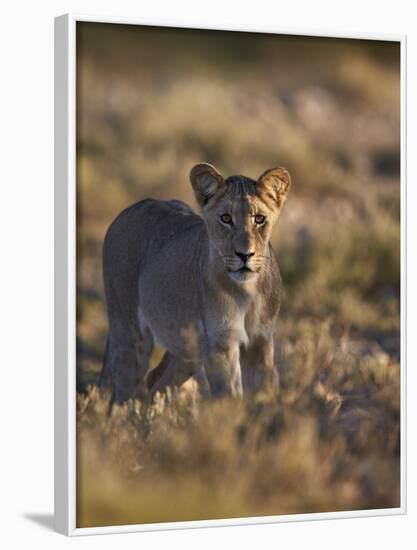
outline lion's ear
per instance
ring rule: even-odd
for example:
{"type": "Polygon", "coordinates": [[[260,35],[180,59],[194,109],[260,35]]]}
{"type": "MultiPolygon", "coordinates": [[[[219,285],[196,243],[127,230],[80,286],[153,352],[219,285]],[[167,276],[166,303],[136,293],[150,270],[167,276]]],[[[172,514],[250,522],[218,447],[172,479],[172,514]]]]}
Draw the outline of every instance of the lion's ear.
{"type": "Polygon", "coordinates": [[[193,167],[190,173],[190,179],[196,199],[200,207],[204,207],[209,201],[225,183],[223,176],[219,173],[215,167],[207,163],[199,163],[193,167]]]}
{"type": "Polygon", "coordinates": [[[268,170],[260,176],[257,182],[257,188],[260,194],[266,198],[275,202],[278,207],[282,206],[286,199],[287,194],[291,184],[291,180],[289,172],[284,167],[277,167],[268,170]]]}

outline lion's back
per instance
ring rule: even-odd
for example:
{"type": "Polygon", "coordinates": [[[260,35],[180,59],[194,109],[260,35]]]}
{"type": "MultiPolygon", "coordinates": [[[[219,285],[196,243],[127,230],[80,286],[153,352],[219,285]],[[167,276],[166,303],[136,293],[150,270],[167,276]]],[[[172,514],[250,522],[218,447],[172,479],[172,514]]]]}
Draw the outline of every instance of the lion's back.
{"type": "Polygon", "coordinates": [[[107,299],[111,301],[115,292],[120,297],[133,303],[137,292],[139,270],[155,260],[155,258],[164,253],[163,248],[172,251],[177,246],[178,240],[189,241],[195,240],[195,230],[199,230],[203,225],[201,217],[194,213],[190,207],[181,201],[162,201],[154,199],[145,199],[132,205],[120,213],[110,225],[105,236],[103,247],[103,273],[107,299]]]}
{"type": "Polygon", "coordinates": [[[142,248],[149,244],[163,243],[172,236],[193,226],[200,225],[203,220],[184,202],[175,200],[169,201],[162,201],[154,199],[145,199],[134,204],[125,209],[116,217],[109,227],[104,240],[103,253],[104,261],[110,253],[113,261],[118,257],[126,256],[131,249],[142,248]]]}

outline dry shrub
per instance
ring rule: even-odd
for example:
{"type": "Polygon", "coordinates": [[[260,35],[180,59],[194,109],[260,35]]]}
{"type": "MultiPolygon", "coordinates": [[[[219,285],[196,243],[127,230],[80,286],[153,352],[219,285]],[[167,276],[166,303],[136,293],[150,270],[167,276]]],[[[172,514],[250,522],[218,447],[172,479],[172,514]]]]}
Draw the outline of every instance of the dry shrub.
{"type": "Polygon", "coordinates": [[[303,322],[296,343],[287,342],[285,351],[278,351],[281,388],[274,398],[260,396],[240,402],[228,399],[201,402],[196,388],[190,384],[179,392],[160,395],[151,407],[132,400],[109,414],[109,398],[102,398],[94,387],[78,398],[78,526],[174,521],[395,507],[399,506],[399,365],[392,362],[384,352],[365,355],[359,360],[349,348],[350,342],[345,336],[333,337],[329,323],[303,322]]]}

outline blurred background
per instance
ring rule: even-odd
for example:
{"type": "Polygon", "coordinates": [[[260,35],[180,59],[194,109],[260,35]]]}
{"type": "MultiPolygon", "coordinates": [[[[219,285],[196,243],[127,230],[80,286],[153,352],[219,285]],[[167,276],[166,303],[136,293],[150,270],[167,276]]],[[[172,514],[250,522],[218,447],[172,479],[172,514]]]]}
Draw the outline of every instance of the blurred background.
{"type": "Polygon", "coordinates": [[[399,43],[89,23],[77,23],[77,364],[78,416],[78,525],[91,525],[387,507],[399,506],[400,216],[400,51],[399,43]],[[101,248],[106,229],[119,211],[143,198],[181,199],[196,208],[188,178],[190,167],[201,161],[213,163],[224,175],[242,174],[256,179],[266,169],[280,164],[290,171],[293,184],[272,241],[282,273],[284,292],[280,317],[276,329],[276,355],[282,388],[274,403],[253,403],[238,412],[230,402],[216,405],[200,404],[193,393],[162,397],[151,413],[136,403],[110,418],[105,415],[106,406],[94,388],[101,366],[107,329],[101,265],[101,248]],[[224,437],[218,434],[219,421],[224,427],[224,437]],[[179,487],[186,496],[178,497],[179,487]]]}

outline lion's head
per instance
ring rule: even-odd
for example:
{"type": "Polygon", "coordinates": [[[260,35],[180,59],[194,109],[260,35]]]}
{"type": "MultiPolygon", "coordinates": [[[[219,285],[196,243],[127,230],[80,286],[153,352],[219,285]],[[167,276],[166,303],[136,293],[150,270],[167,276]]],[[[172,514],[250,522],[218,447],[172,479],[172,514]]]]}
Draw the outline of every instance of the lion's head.
{"type": "Polygon", "coordinates": [[[190,178],[196,199],[201,208],[211,245],[217,256],[217,260],[224,268],[230,278],[237,283],[244,283],[255,279],[260,272],[267,267],[270,260],[269,243],[273,227],[286,198],[290,185],[290,177],[288,171],[281,167],[273,168],[263,173],[257,181],[238,175],[225,178],[211,164],[199,163],[191,169],[190,178]]]}

